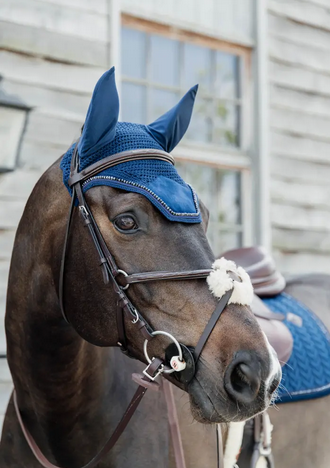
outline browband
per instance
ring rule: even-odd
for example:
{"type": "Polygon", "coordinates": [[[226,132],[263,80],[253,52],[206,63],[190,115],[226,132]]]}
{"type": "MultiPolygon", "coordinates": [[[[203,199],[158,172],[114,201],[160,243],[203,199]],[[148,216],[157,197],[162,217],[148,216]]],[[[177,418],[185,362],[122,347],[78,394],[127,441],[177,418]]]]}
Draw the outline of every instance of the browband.
{"type": "Polygon", "coordinates": [[[173,165],[175,164],[174,158],[168,153],[164,151],[155,149],[138,149],[117,153],[109,156],[97,162],[78,172],[71,171],[70,177],[67,184],[71,187],[78,182],[82,182],[87,179],[103,171],[104,170],[119,164],[135,160],[139,160],[154,159],[168,162],[173,165]]]}

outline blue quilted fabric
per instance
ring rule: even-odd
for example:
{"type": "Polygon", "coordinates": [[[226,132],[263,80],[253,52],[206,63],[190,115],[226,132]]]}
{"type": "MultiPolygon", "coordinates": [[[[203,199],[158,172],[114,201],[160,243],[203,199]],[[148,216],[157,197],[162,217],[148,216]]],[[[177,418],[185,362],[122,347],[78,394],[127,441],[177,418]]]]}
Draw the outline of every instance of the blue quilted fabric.
{"type": "MultiPolygon", "coordinates": [[[[105,185],[142,194],[148,198],[169,220],[190,223],[198,223],[202,222],[197,196],[193,189],[181,178],[173,165],[165,161],[153,160],[139,160],[119,164],[101,172],[84,183],[83,188],[84,192],[97,185],[105,185]]],[[[122,122],[118,122],[116,128],[116,134],[114,139],[87,157],[83,157],[79,171],[108,156],[128,150],[141,149],[151,149],[164,150],[149,133],[144,125],[122,122]]],[[[74,143],[63,157],[60,166],[63,172],[63,181],[71,195],[72,192],[68,184],[70,172],[70,164],[75,145],[74,143]]]]}
{"type": "Polygon", "coordinates": [[[302,318],[303,323],[301,327],[287,320],[285,322],[292,334],[294,339],[294,345],[292,354],[288,362],[282,369],[283,375],[276,403],[283,403],[316,398],[330,394],[330,336],[328,331],[316,315],[304,305],[286,293],[283,293],[273,298],[263,299],[264,303],[275,313],[281,313],[287,316],[288,313],[292,313],[302,318]]]}

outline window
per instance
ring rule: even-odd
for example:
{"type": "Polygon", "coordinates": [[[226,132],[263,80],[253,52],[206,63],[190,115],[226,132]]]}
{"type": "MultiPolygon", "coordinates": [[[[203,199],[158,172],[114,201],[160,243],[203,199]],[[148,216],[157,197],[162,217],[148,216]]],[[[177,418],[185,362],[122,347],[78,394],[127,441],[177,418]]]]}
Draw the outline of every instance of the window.
{"type": "Polygon", "coordinates": [[[241,54],[231,50],[218,48],[216,44],[209,46],[178,34],[159,32],[152,27],[129,25],[123,22],[121,43],[122,47],[121,60],[121,120],[147,124],[151,122],[174,106],[189,88],[198,83],[199,87],[192,120],[189,129],[180,146],[180,155],[176,154],[177,168],[185,180],[191,184],[210,211],[210,218],[208,236],[215,253],[219,254],[224,251],[242,245],[248,229],[242,207],[242,178],[249,170],[249,161],[243,150],[244,142],[242,127],[244,108],[242,78],[243,59],[241,54]],[[236,157],[244,159],[244,172],[239,161],[236,165],[236,157]],[[223,154],[228,154],[224,168],[223,154]]]}
{"type": "Polygon", "coordinates": [[[219,255],[224,252],[242,244],[242,231],[240,201],[240,175],[239,171],[222,170],[214,167],[193,163],[183,163],[177,162],[176,166],[182,177],[193,186],[200,198],[209,210],[209,214],[208,237],[215,254],[219,255]]]}
{"type": "Polygon", "coordinates": [[[172,39],[158,35],[124,27],[122,31],[122,114],[128,120],[143,123],[151,122],[175,104],[182,95],[193,85],[199,84],[198,98],[194,111],[194,115],[187,136],[189,140],[231,147],[240,147],[239,129],[240,113],[239,56],[190,43],[172,39]]]}

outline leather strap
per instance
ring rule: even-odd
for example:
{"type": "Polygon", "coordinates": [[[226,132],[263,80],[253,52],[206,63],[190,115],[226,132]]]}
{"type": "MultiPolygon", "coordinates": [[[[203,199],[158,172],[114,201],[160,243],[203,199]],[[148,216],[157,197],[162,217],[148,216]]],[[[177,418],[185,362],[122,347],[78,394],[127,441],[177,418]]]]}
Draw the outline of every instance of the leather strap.
{"type": "Polygon", "coordinates": [[[223,447],[223,441],[222,436],[221,425],[220,424],[216,424],[216,432],[217,452],[217,468],[224,468],[224,464],[223,447]]]}
{"type": "Polygon", "coordinates": [[[210,319],[205,328],[193,352],[195,361],[197,363],[201,353],[208,339],[220,317],[228,302],[233,292],[233,289],[228,290],[220,300],[210,319]]]}
{"type": "Polygon", "coordinates": [[[124,315],[123,310],[119,305],[119,302],[118,305],[116,315],[116,320],[118,335],[118,341],[117,343],[121,350],[124,354],[128,354],[128,344],[125,329],[125,319],[124,315]]]}
{"type": "Polygon", "coordinates": [[[254,419],[254,442],[253,451],[251,455],[250,468],[257,468],[260,457],[264,457],[266,461],[267,468],[275,468],[274,460],[272,454],[270,433],[272,433],[270,429],[266,428],[266,424],[269,425],[270,423],[269,417],[267,412],[257,415],[254,419]],[[269,437],[269,440],[266,438],[269,437]],[[267,431],[269,432],[267,435],[267,431]]]}
{"type": "Polygon", "coordinates": [[[178,416],[176,408],[172,386],[168,381],[164,379],[163,382],[163,387],[165,399],[167,407],[169,427],[170,430],[176,465],[176,468],[186,468],[183,447],[180,430],[178,416]]]}
{"type": "MultiPolygon", "coordinates": [[[[120,422],[111,436],[97,455],[81,468],[94,468],[105,456],[113,447],[127,426],[143,397],[147,391],[149,380],[146,376],[141,381],[142,385],[139,386],[136,391],[120,422]],[[143,380],[146,380],[146,386],[143,385],[143,380]]],[[[21,414],[18,405],[16,392],[14,389],[13,396],[14,406],[19,423],[25,438],[29,446],[35,457],[44,468],[62,468],[57,465],[52,464],[44,455],[38,446],[35,440],[23,422],[21,414]]],[[[148,373],[152,376],[156,375],[159,369],[163,364],[162,360],[155,358],[152,363],[148,368],[148,373]]]]}
{"type": "MultiPolygon", "coordinates": [[[[73,186],[79,182],[82,182],[106,169],[122,163],[134,160],[140,160],[153,159],[165,161],[173,165],[174,165],[174,158],[170,154],[160,150],[152,149],[139,149],[137,150],[127,151],[115,154],[107,157],[91,165],[79,172],[75,172],[75,173],[71,175],[68,182],[69,186],[73,186]]],[[[78,148],[78,142],[75,147],[78,148]]]]}
{"type": "Polygon", "coordinates": [[[73,212],[75,199],[74,190],[73,191],[69,211],[68,221],[67,222],[64,241],[64,245],[61,260],[60,270],[59,285],[59,303],[62,315],[65,320],[69,323],[64,308],[64,285],[65,263],[68,245],[68,242],[73,212]]]}
{"type": "Polygon", "coordinates": [[[200,270],[182,271],[176,272],[160,271],[129,274],[128,276],[123,277],[123,284],[132,284],[137,283],[164,280],[181,280],[202,279],[206,278],[212,270],[210,269],[202,269],[200,270]]]}
{"type": "MultiPolygon", "coordinates": [[[[134,395],[121,421],[110,438],[96,456],[81,468],[94,468],[105,456],[113,447],[128,424],[130,420],[147,390],[144,386],[139,386],[134,395]]],[[[44,468],[61,468],[60,466],[52,464],[42,453],[35,440],[24,424],[18,407],[16,393],[14,390],[14,404],[19,423],[28,444],[35,457],[44,468]]]]}

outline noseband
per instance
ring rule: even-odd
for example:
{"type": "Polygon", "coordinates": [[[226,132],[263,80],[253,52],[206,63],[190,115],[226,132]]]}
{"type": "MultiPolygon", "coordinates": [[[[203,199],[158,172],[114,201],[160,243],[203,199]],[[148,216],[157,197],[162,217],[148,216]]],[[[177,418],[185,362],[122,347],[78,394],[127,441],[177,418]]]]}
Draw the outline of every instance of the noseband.
{"type": "MultiPolygon", "coordinates": [[[[154,159],[174,163],[173,157],[164,151],[147,149],[128,151],[112,155],[94,164],[79,172],[78,141],[71,160],[69,185],[72,189],[72,196],[66,230],[60,270],[59,289],[59,299],[61,311],[65,320],[69,323],[64,307],[64,283],[65,267],[70,229],[75,205],[77,199],[80,214],[84,224],[87,227],[99,258],[105,284],[111,284],[118,297],[118,303],[116,320],[119,340],[117,344],[126,355],[133,357],[125,331],[125,320],[129,320],[142,335],[144,339],[144,354],[148,364],[142,375],[133,374],[133,378],[139,385],[126,411],[114,432],[99,453],[82,468],[94,468],[100,461],[112,448],[126,427],[146,392],[148,388],[155,388],[159,385],[154,380],[161,374],[169,374],[173,373],[180,382],[187,385],[195,375],[197,362],[205,345],[228,302],[233,292],[233,288],[227,291],[221,298],[205,328],[195,348],[190,348],[178,342],[172,335],[165,331],[154,330],[135,307],[127,296],[126,291],[131,284],[154,281],[205,279],[211,273],[211,269],[173,272],[163,271],[145,272],[129,274],[118,267],[103,237],[83,194],[83,182],[98,173],[108,168],[128,161],[146,159],[154,159]],[[147,345],[154,337],[159,335],[166,336],[172,340],[172,344],[167,347],[165,354],[165,360],[158,357],[149,358],[147,345]]],[[[14,391],[14,404],[18,420],[26,440],[38,461],[46,468],[59,468],[51,463],[43,454],[24,423],[19,409],[16,392],[14,391]]],[[[169,396],[169,385],[164,385],[165,397],[174,411],[175,405],[173,397],[169,396]]],[[[174,452],[180,452],[180,448],[176,450],[178,444],[177,435],[173,437],[174,452]]],[[[175,453],[175,458],[179,461],[178,466],[182,466],[182,455],[175,453]]]]}

